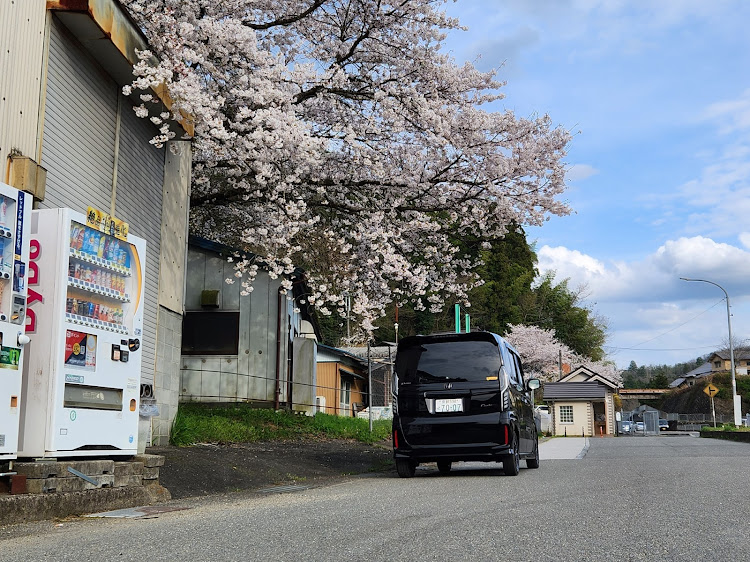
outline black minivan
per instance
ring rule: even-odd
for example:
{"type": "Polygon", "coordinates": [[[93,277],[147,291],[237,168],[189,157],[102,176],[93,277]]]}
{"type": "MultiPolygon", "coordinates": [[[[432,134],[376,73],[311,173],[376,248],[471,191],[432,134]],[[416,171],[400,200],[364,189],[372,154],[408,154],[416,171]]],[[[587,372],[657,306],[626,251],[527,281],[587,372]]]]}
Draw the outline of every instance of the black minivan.
{"type": "Polygon", "coordinates": [[[501,336],[488,332],[470,332],[407,337],[399,342],[395,363],[393,435],[394,456],[399,477],[413,477],[418,463],[436,462],[440,473],[448,473],[454,461],[501,461],[505,475],[518,475],[521,459],[525,459],[528,468],[539,468],[538,439],[530,391],[539,387],[539,379],[524,380],[519,354],[501,336]]]}

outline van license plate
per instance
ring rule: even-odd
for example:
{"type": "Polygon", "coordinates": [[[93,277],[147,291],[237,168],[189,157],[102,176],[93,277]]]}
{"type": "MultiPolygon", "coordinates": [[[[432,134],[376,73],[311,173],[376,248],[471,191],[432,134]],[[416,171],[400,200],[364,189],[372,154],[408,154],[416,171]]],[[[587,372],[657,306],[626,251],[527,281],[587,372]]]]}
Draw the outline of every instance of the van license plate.
{"type": "Polygon", "coordinates": [[[435,404],[435,409],[436,413],[457,412],[463,412],[463,398],[456,398],[454,399],[436,399],[435,404]]]}

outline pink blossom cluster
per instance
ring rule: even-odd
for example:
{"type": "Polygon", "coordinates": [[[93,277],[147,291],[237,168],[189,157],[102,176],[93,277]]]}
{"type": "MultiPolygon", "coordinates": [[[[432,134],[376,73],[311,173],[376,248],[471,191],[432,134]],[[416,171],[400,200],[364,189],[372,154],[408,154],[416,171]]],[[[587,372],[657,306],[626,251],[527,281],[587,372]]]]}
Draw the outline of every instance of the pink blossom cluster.
{"type": "Polygon", "coordinates": [[[143,52],[128,93],[143,91],[137,115],[150,117],[159,130],[153,141],[158,147],[172,139],[167,120],[190,116],[194,123],[191,231],[251,251],[258,261],[236,260],[237,277],[249,292],[260,262],[274,275],[288,280],[300,266],[313,293],[309,299],[322,313],[344,314],[347,296],[364,335],[390,302],[414,302],[418,308],[439,311],[446,302],[466,302],[468,290],[482,282],[475,273],[476,258],[462,253],[458,242],[469,237],[479,242],[503,236],[509,224],[540,225],[551,215],[565,215],[571,211],[559,198],[565,189],[565,156],[570,134],[545,116],[522,118],[502,108],[501,85],[494,72],[481,72],[470,64],[459,65],[440,49],[446,32],[461,26],[441,11],[443,0],[221,0],[122,0],[146,34],[154,52],[143,52]],[[148,91],[164,84],[174,104],[168,113],[148,91]]]}
{"type": "Polygon", "coordinates": [[[506,337],[509,342],[516,348],[521,358],[524,370],[527,375],[540,379],[545,382],[556,382],[560,377],[561,365],[568,365],[573,369],[582,366],[586,367],[618,385],[622,384],[621,370],[611,361],[593,361],[589,358],[578,355],[567,346],[556,338],[554,331],[527,325],[511,325],[506,337]]]}

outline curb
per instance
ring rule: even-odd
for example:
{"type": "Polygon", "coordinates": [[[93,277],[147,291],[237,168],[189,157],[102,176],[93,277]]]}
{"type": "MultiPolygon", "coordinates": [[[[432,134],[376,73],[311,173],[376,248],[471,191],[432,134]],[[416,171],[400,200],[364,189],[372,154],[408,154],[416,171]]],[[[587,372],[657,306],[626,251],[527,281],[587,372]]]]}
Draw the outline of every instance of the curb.
{"type": "Polygon", "coordinates": [[[60,518],[151,504],[168,501],[171,497],[169,491],[158,483],[141,486],[96,489],[73,492],[63,492],[43,494],[25,494],[0,496],[0,525],[6,525],[60,518]]]}

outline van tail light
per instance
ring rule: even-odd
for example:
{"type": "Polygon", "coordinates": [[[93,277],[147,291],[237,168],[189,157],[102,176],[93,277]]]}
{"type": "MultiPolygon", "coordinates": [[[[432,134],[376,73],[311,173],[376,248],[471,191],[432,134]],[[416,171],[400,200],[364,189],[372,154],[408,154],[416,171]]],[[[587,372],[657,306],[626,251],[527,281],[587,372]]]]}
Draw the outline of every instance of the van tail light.
{"type": "Polygon", "coordinates": [[[505,444],[509,444],[509,427],[508,425],[504,425],[504,442],[505,444]]]}
{"type": "Polygon", "coordinates": [[[394,448],[397,449],[398,449],[398,434],[396,430],[394,430],[393,433],[393,438],[394,448]]]}

